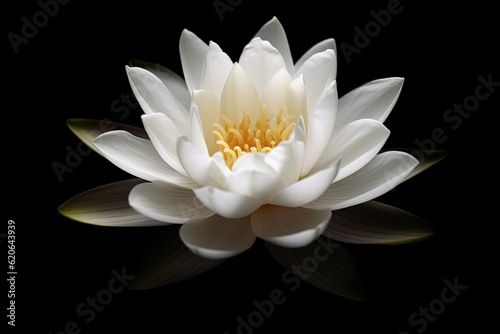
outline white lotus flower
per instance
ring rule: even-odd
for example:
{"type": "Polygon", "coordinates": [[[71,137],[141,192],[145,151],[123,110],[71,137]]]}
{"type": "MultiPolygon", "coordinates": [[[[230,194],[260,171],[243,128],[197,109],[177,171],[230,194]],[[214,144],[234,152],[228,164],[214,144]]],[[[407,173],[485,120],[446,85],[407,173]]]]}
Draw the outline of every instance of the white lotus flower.
{"type": "Polygon", "coordinates": [[[398,151],[380,152],[390,133],[383,124],[398,99],[403,83],[403,78],[386,78],[369,82],[337,99],[335,40],[329,39],[319,42],[294,63],[283,27],[275,17],[263,26],[244,49],[238,61],[234,63],[214,41],[207,44],[190,31],[184,30],[180,38],[180,53],[185,80],[163,67],[125,67],[131,86],[144,112],[142,120],[149,139],[140,138],[124,130],[105,132],[92,142],[104,157],[128,173],[147,181],[134,186],[128,197],[129,204],[141,218],[134,219],[133,225],[154,221],[159,224],[183,224],[180,231],[181,240],[195,253],[208,258],[223,258],[236,255],[250,248],[257,237],[284,247],[305,247],[323,233],[329,222],[333,211],[366,202],[385,193],[404,181],[419,163],[411,154],[398,151]]]}

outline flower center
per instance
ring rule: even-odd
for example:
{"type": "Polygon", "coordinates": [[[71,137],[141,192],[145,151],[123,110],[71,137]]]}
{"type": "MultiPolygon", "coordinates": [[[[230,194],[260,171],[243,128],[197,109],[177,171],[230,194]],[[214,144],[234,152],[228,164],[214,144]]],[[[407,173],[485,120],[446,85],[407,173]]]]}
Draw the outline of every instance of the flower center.
{"type": "Polygon", "coordinates": [[[296,123],[290,121],[290,117],[283,118],[285,111],[285,106],[280,110],[275,118],[275,124],[270,124],[270,119],[266,117],[268,107],[264,105],[261,111],[260,116],[255,122],[253,126],[250,118],[246,111],[242,109],[243,117],[241,123],[237,126],[225,115],[220,116],[224,123],[224,126],[214,122],[213,126],[217,129],[212,132],[218,139],[216,142],[219,146],[219,151],[222,152],[227,165],[231,169],[237,159],[245,154],[259,152],[264,153],[268,153],[282,141],[288,139],[296,123]]]}

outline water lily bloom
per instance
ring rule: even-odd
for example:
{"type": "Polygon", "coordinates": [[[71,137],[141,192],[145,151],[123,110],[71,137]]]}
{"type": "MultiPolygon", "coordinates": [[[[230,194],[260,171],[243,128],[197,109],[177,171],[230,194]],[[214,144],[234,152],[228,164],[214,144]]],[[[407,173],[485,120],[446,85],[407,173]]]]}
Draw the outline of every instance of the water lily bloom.
{"type": "Polygon", "coordinates": [[[381,151],[390,133],[383,124],[398,99],[404,80],[398,77],[379,79],[367,83],[338,98],[336,76],[336,48],[334,39],[319,41],[294,63],[284,29],[276,17],[261,28],[243,50],[236,63],[214,42],[206,43],[189,30],[183,30],[180,39],[180,54],[184,78],[160,66],[126,66],[126,72],[136,98],[144,112],[142,118],[147,139],[123,130],[108,131],[96,137],[91,145],[102,155],[118,167],[143,181],[134,183],[128,195],[132,222],[122,225],[182,224],[179,234],[185,245],[195,253],[207,258],[218,259],[236,255],[250,248],[257,237],[279,246],[295,248],[308,245],[324,232],[330,221],[332,211],[354,206],[371,200],[387,192],[408,178],[419,162],[410,154],[400,151],[381,151]]]}

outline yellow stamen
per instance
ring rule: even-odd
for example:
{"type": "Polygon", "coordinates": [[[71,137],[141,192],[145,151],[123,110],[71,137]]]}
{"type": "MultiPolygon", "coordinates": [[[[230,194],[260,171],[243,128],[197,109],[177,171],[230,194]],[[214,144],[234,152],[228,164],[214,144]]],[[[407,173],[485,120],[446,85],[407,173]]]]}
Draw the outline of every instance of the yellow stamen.
{"type": "Polygon", "coordinates": [[[243,138],[239,131],[233,128],[232,128],[228,130],[228,133],[234,134],[240,143],[243,142],[243,138]]]}
{"type": "Polygon", "coordinates": [[[213,124],[216,129],[212,132],[216,137],[220,152],[222,152],[225,160],[230,169],[238,158],[248,153],[270,153],[280,142],[288,139],[295,125],[285,113],[286,107],[281,108],[274,119],[276,124],[270,125],[271,119],[267,117],[267,106],[263,105],[259,118],[253,122],[253,127],[251,118],[246,111],[242,110],[243,117],[238,127],[226,115],[221,115],[221,120],[224,124],[224,126],[218,123],[213,124]]]}

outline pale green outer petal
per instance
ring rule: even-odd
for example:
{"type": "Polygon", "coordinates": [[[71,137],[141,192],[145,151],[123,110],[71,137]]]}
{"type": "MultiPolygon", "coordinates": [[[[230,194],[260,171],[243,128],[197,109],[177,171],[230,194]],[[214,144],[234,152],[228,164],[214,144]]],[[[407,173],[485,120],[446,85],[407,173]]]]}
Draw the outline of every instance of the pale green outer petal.
{"type": "Polygon", "coordinates": [[[222,189],[210,186],[198,188],[194,189],[196,196],[207,208],[221,216],[227,218],[241,218],[249,215],[263,204],[260,200],[254,197],[247,196],[223,190],[222,189]]]}
{"type": "Polygon", "coordinates": [[[181,128],[183,131],[187,131],[188,110],[169,90],[158,77],[157,77],[152,73],[140,67],[130,67],[126,66],[126,69],[130,84],[137,100],[146,114],[159,113],[163,113],[168,116],[171,120],[176,122],[177,126],[181,128]]]}
{"type": "Polygon", "coordinates": [[[215,152],[219,151],[219,147],[216,143],[217,139],[213,133],[214,130],[218,130],[212,125],[215,123],[220,123],[220,103],[218,98],[213,92],[205,90],[200,91],[194,91],[194,102],[196,106],[200,116],[201,124],[203,131],[203,135],[204,139],[209,155],[213,155],[215,152]]]}
{"type": "Polygon", "coordinates": [[[287,91],[292,81],[291,77],[286,70],[283,68],[275,74],[269,81],[266,85],[263,92],[261,99],[261,103],[267,106],[267,116],[274,116],[278,114],[281,109],[287,106],[286,99],[287,91]]]}
{"type": "Polygon", "coordinates": [[[316,200],[318,198],[327,190],[333,181],[338,171],[338,168],[340,161],[337,161],[326,168],[308,176],[287,187],[270,201],[271,204],[279,205],[289,207],[295,207],[306,206],[306,204],[316,200]]]}
{"type": "Polygon", "coordinates": [[[304,247],[321,235],[330,222],[331,210],[314,210],[303,208],[287,208],[279,206],[265,205],[251,214],[251,224],[254,232],[259,238],[280,246],[292,248],[304,247]]]}
{"type": "Polygon", "coordinates": [[[295,74],[294,78],[296,78],[303,74],[305,85],[307,87],[308,107],[309,110],[315,110],[320,99],[323,94],[324,90],[328,87],[332,71],[334,71],[336,67],[336,56],[333,50],[328,50],[315,54],[314,53],[295,74]]]}
{"type": "Polygon", "coordinates": [[[257,33],[254,37],[259,37],[263,40],[269,41],[273,47],[277,49],[283,58],[286,66],[287,71],[292,75],[294,74],[294,70],[293,61],[289,45],[284,28],[276,17],[274,17],[264,25],[257,33]]]}
{"type": "Polygon", "coordinates": [[[185,80],[176,73],[169,69],[159,64],[140,60],[131,60],[128,64],[132,67],[138,66],[143,68],[149,71],[159,78],[163,83],[183,106],[188,110],[191,102],[191,94],[187,87],[185,80]]]}
{"type": "Polygon", "coordinates": [[[305,142],[306,142],[303,117],[301,117],[292,131],[289,140],[281,142],[281,143],[265,156],[265,162],[273,168],[283,179],[285,186],[288,186],[296,182],[299,178],[304,158],[305,146],[305,142]]]}
{"type": "Polygon", "coordinates": [[[145,181],[139,179],[129,179],[131,180],[119,181],[88,190],[66,201],[58,209],[61,214],[71,219],[84,223],[103,226],[123,227],[142,226],[153,226],[166,225],[166,223],[147,217],[136,211],[129,205],[128,200],[129,194],[133,187],[145,181]]]}
{"type": "Polygon", "coordinates": [[[255,87],[250,79],[241,66],[237,63],[235,63],[230,74],[229,75],[224,87],[221,98],[221,115],[226,115],[234,124],[240,124],[243,117],[242,111],[247,112],[251,120],[255,120],[260,114],[260,101],[259,96],[255,87]]]}
{"type": "Polygon", "coordinates": [[[340,210],[333,211],[331,221],[322,235],[344,243],[363,244],[398,244],[419,241],[428,238],[435,232],[435,228],[430,225],[427,221],[407,211],[381,203],[374,201],[371,201],[340,210]]]}
{"type": "Polygon", "coordinates": [[[187,176],[187,174],[180,163],[176,151],[176,145],[178,138],[184,135],[179,129],[174,122],[171,121],[166,115],[159,113],[142,115],[142,121],[152,143],[159,154],[167,164],[180,173],[187,176]]]}
{"type": "Polygon", "coordinates": [[[406,178],[405,181],[417,175],[431,167],[440,161],[445,158],[448,152],[444,150],[432,150],[410,149],[403,149],[399,148],[396,150],[409,153],[417,159],[419,163],[406,178]]]}
{"type": "Polygon", "coordinates": [[[185,79],[189,92],[196,90],[202,89],[203,71],[204,63],[208,48],[208,45],[192,32],[184,29],[181,35],[179,46],[180,57],[185,79]]]}
{"type": "Polygon", "coordinates": [[[339,131],[335,132],[330,138],[323,153],[312,172],[322,169],[328,164],[342,157],[338,173],[334,181],[338,181],[354,173],[368,163],[381,149],[390,135],[390,131],[381,123],[372,119],[361,119],[348,124],[339,131]]]}
{"type": "Polygon", "coordinates": [[[371,81],[351,91],[343,96],[339,100],[339,109],[334,131],[338,130],[350,123],[356,120],[366,118],[371,118],[383,123],[392,110],[400,94],[403,85],[404,79],[397,77],[392,77],[371,81]]]}
{"type": "Polygon", "coordinates": [[[168,165],[160,156],[153,145],[150,140],[139,138],[125,131],[113,131],[105,133],[96,138],[93,143],[99,150],[103,156],[118,167],[135,176],[148,181],[159,180],[171,183],[186,188],[191,188],[196,185],[191,179],[181,174],[168,165]]]}
{"type": "Polygon", "coordinates": [[[133,188],[129,195],[129,202],[130,206],[140,213],[153,219],[169,223],[182,224],[191,221],[196,221],[205,219],[215,214],[201,204],[195,196],[192,190],[182,188],[165,182],[157,181],[149,183],[143,183],[138,185],[133,188]]]}
{"type": "Polygon", "coordinates": [[[324,97],[323,97],[309,122],[304,161],[301,173],[302,176],[307,175],[321,157],[325,149],[332,134],[338,106],[338,96],[335,80],[325,91],[324,97]]]}
{"type": "Polygon", "coordinates": [[[265,86],[274,75],[283,68],[285,68],[285,63],[281,55],[276,48],[274,48],[269,42],[264,41],[257,37],[252,40],[244,49],[238,62],[250,78],[255,86],[259,95],[261,97],[265,86]]]}
{"type": "Polygon", "coordinates": [[[233,63],[228,55],[222,51],[220,47],[215,42],[210,42],[205,60],[205,75],[203,79],[203,89],[213,92],[218,99],[220,99],[223,88],[228,76],[232,69],[233,63]]]}
{"type": "Polygon", "coordinates": [[[252,246],[256,239],[251,227],[250,221],[250,217],[246,217],[238,219],[228,219],[218,216],[214,216],[203,221],[186,223],[181,228],[179,234],[181,239],[188,248],[196,254],[205,258],[212,259],[220,259],[232,257],[241,253],[247,250],[252,246]]]}
{"type": "Polygon", "coordinates": [[[177,150],[179,159],[184,169],[192,180],[201,186],[212,185],[218,187],[225,188],[227,184],[227,178],[230,172],[223,159],[222,153],[218,152],[211,157],[204,151],[198,148],[185,137],[181,137],[177,143],[177,150]]]}
{"type": "Polygon", "coordinates": [[[116,130],[124,130],[138,137],[146,139],[148,138],[146,131],[142,128],[130,125],[119,123],[109,121],[105,119],[101,120],[85,119],[68,119],[67,124],[70,129],[80,140],[97,153],[101,154],[97,148],[93,143],[93,140],[103,133],[116,130]]]}
{"type": "Polygon", "coordinates": [[[382,195],[392,189],[405,180],[405,177],[418,165],[418,160],[406,153],[395,151],[389,151],[377,155],[366,165],[355,173],[339,181],[332,184],[324,194],[314,201],[304,206],[313,209],[326,209],[337,210],[366,202],[382,195]]]}
{"type": "MultiPolygon", "coordinates": [[[[314,54],[322,52],[326,50],[331,49],[337,54],[337,50],[335,41],[333,38],[329,38],[322,41],[316,44],[303,54],[295,64],[294,72],[298,72],[307,60],[314,54]]],[[[329,82],[332,82],[336,77],[336,68],[332,72],[330,77],[329,82]]]]}

